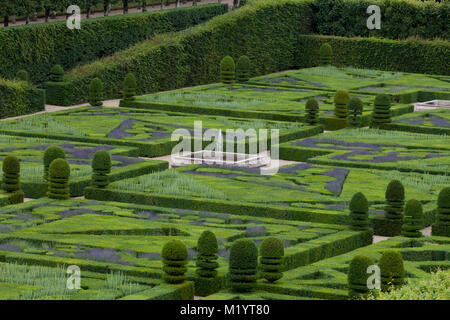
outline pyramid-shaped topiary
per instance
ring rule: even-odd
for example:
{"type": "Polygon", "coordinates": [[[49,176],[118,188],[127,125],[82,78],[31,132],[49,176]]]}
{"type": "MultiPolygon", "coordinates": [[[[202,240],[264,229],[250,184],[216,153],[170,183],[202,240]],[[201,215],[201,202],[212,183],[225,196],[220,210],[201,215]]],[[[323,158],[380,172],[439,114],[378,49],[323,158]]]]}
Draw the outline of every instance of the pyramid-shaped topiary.
{"type": "Polygon", "coordinates": [[[419,231],[423,228],[423,223],[422,219],[423,213],[422,204],[418,201],[414,199],[410,199],[406,204],[404,210],[404,216],[402,229],[401,234],[406,237],[417,238],[422,237],[422,233],[419,231]]]}
{"type": "Polygon", "coordinates": [[[162,250],[163,268],[164,273],[163,276],[164,281],[171,284],[176,284],[184,282],[186,278],[185,273],[186,275],[187,270],[186,266],[188,263],[188,251],[186,245],[182,241],[178,240],[171,240],[165,244],[162,250]]]}
{"type": "Polygon", "coordinates": [[[69,183],[70,171],[70,167],[68,163],[65,159],[59,158],[51,162],[48,175],[49,185],[48,189],[47,196],[52,199],[64,200],[70,197],[69,183]]]}
{"type": "Polygon", "coordinates": [[[348,270],[348,282],[349,294],[350,298],[360,298],[366,296],[370,291],[367,284],[367,281],[370,275],[367,271],[368,267],[374,265],[373,259],[365,255],[355,255],[350,262],[348,270]]]}
{"type": "Polygon", "coordinates": [[[381,290],[386,291],[393,286],[397,288],[402,285],[403,285],[405,272],[403,262],[402,256],[399,251],[390,249],[383,252],[379,262],[380,273],[381,279],[381,290]]]}
{"type": "Polygon", "coordinates": [[[437,217],[436,222],[432,227],[432,236],[441,236],[450,237],[450,187],[446,187],[439,192],[437,203],[437,217]]]}
{"type": "Polygon", "coordinates": [[[311,125],[317,125],[319,122],[318,113],[319,115],[319,105],[317,100],[313,98],[309,98],[306,103],[305,110],[306,108],[306,122],[311,125]]]}
{"type": "Polygon", "coordinates": [[[246,82],[250,79],[251,73],[251,63],[249,57],[245,55],[244,55],[240,57],[239,58],[236,64],[236,78],[238,82],[246,82]]]}
{"type": "Polygon", "coordinates": [[[102,106],[103,104],[102,100],[103,98],[103,85],[102,81],[98,78],[95,78],[91,80],[89,88],[89,102],[91,106],[102,106]]]}
{"type": "Polygon", "coordinates": [[[320,65],[331,65],[332,59],[332,48],[330,44],[326,43],[322,44],[319,50],[319,61],[320,65]]]}
{"type": "Polygon", "coordinates": [[[228,275],[232,291],[239,292],[248,292],[255,288],[257,277],[258,253],[257,247],[253,241],[247,238],[243,238],[234,241],[231,247],[229,259],[229,273],[228,275]]]}
{"type": "Polygon", "coordinates": [[[356,128],[361,126],[361,116],[363,112],[363,104],[361,100],[357,97],[350,98],[347,104],[347,110],[349,115],[349,119],[348,119],[350,126],[356,128]]]}
{"type": "Polygon", "coordinates": [[[3,160],[2,168],[3,172],[2,185],[1,185],[3,190],[9,193],[15,192],[21,190],[20,181],[20,163],[18,158],[14,155],[7,155],[3,160]]]}
{"type": "Polygon", "coordinates": [[[127,101],[135,100],[134,99],[136,94],[137,82],[136,78],[133,73],[128,73],[125,78],[124,80],[123,87],[123,99],[127,101]]]}
{"type": "Polygon", "coordinates": [[[225,84],[231,84],[234,82],[235,78],[235,64],[233,58],[229,56],[225,56],[222,60],[220,64],[220,80],[225,84]]]}
{"type": "Polygon", "coordinates": [[[337,90],[334,97],[335,111],[335,117],[345,119],[347,116],[347,104],[350,98],[349,94],[347,90],[337,90]]]}
{"type": "Polygon", "coordinates": [[[379,94],[375,97],[374,104],[374,109],[372,114],[371,125],[370,125],[372,128],[376,128],[385,123],[389,123],[391,122],[390,111],[391,103],[391,99],[389,95],[387,94],[379,94]]]}
{"type": "Polygon", "coordinates": [[[64,74],[64,70],[61,65],[55,65],[50,69],[49,81],[54,82],[63,82],[64,74]]]}
{"type": "Polygon", "coordinates": [[[368,218],[369,205],[367,200],[363,193],[359,192],[355,193],[351,199],[349,206],[350,212],[350,230],[361,231],[369,230],[369,216],[368,218]]]}
{"type": "Polygon", "coordinates": [[[29,80],[29,75],[27,71],[22,69],[18,71],[16,76],[17,80],[22,81],[28,82],[29,80]]]}
{"type": "Polygon", "coordinates": [[[273,237],[268,237],[263,240],[260,246],[259,253],[260,251],[260,256],[261,276],[265,279],[270,282],[275,282],[283,277],[282,268],[282,261],[284,254],[284,248],[283,241],[277,238],[273,237]]]}
{"type": "Polygon", "coordinates": [[[196,265],[197,267],[196,272],[199,277],[206,278],[213,278],[218,274],[216,269],[220,266],[216,260],[218,259],[217,251],[218,253],[218,243],[216,238],[213,232],[206,230],[201,234],[197,245],[197,249],[198,253],[196,259],[196,265]]]}
{"type": "Polygon", "coordinates": [[[92,162],[92,168],[93,172],[92,177],[92,185],[99,188],[105,188],[109,183],[109,177],[108,175],[111,171],[111,159],[110,155],[107,151],[103,150],[98,150],[94,155],[92,162]]]}
{"type": "Polygon", "coordinates": [[[65,159],[66,156],[64,151],[61,147],[57,146],[50,146],[45,150],[43,158],[44,168],[44,180],[48,181],[48,173],[49,167],[52,162],[57,159],[65,159]]]}
{"type": "Polygon", "coordinates": [[[401,182],[397,180],[392,180],[388,185],[385,194],[386,203],[385,210],[386,214],[386,218],[393,221],[399,221],[403,220],[403,214],[405,197],[405,193],[404,188],[401,182]]]}

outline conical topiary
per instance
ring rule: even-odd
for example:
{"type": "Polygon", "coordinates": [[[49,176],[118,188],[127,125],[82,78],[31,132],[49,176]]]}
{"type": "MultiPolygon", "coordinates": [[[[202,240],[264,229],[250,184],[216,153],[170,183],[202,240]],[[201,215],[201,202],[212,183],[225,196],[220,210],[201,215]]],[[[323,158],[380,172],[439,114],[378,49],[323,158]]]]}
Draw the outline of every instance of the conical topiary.
{"type": "Polygon", "coordinates": [[[18,71],[16,77],[19,81],[23,81],[28,82],[29,80],[29,75],[27,71],[22,69],[18,71]]]}
{"type": "Polygon", "coordinates": [[[261,276],[265,279],[270,282],[274,282],[282,278],[283,275],[282,270],[282,261],[284,254],[284,247],[283,243],[280,239],[273,237],[268,237],[263,240],[260,246],[259,253],[260,251],[260,258],[261,276]]]}
{"type": "Polygon", "coordinates": [[[354,194],[350,202],[349,208],[350,210],[350,221],[351,219],[350,230],[361,231],[369,230],[369,216],[368,218],[369,205],[367,200],[363,193],[359,192],[354,194]]]}
{"type": "Polygon", "coordinates": [[[199,277],[206,278],[213,278],[218,274],[216,269],[220,266],[216,260],[218,259],[217,251],[218,253],[218,243],[216,238],[214,234],[210,231],[206,230],[200,236],[197,246],[197,251],[198,251],[196,263],[197,268],[196,272],[199,277]]]}
{"type": "Polygon", "coordinates": [[[18,158],[14,155],[7,155],[3,160],[2,168],[3,172],[2,187],[3,190],[9,193],[15,192],[21,190],[20,181],[20,162],[18,158]]]}
{"type": "Polygon", "coordinates": [[[363,112],[363,104],[361,100],[357,97],[350,98],[347,104],[347,109],[349,116],[349,122],[350,126],[355,128],[361,126],[361,116],[363,112]]]}
{"type": "Polygon", "coordinates": [[[102,106],[103,104],[102,100],[103,98],[103,85],[102,81],[98,78],[95,78],[91,80],[89,88],[89,103],[93,106],[102,106]]]}
{"type": "Polygon", "coordinates": [[[389,123],[391,122],[390,113],[391,99],[389,95],[387,94],[379,94],[375,97],[374,104],[374,109],[372,114],[371,125],[369,125],[373,128],[376,128],[385,123],[389,123]]]}
{"type": "Polygon", "coordinates": [[[45,150],[43,159],[44,165],[44,180],[48,181],[48,173],[49,167],[52,162],[57,159],[65,159],[66,156],[64,151],[61,147],[57,146],[50,146],[45,150]]]}
{"type": "Polygon", "coordinates": [[[367,281],[370,275],[371,274],[367,273],[368,267],[374,265],[373,259],[365,255],[355,255],[350,262],[348,270],[348,282],[349,294],[350,298],[359,298],[367,296],[370,291],[367,284],[367,281]]]}
{"type": "Polygon", "coordinates": [[[450,187],[446,187],[441,190],[438,196],[437,205],[437,216],[436,223],[432,227],[432,236],[441,236],[450,237],[450,187]]]}
{"type": "Polygon", "coordinates": [[[386,291],[392,286],[397,288],[402,285],[403,285],[405,272],[403,262],[403,258],[399,251],[389,249],[384,251],[380,259],[379,264],[381,280],[381,290],[386,291]]]}
{"type": "Polygon", "coordinates": [[[349,94],[347,90],[337,90],[334,97],[335,111],[335,117],[345,119],[347,116],[347,104],[350,98],[349,94]]]}
{"type": "Polygon", "coordinates": [[[234,82],[235,78],[235,64],[233,58],[229,56],[225,56],[222,60],[220,64],[220,77],[221,81],[225,84],[231,84],[234,82]]]}
{"type": "Polygon", "coordinates": [[[319,50],[320,60],[319,58],[320,65],[331,65],[332,59],[332,48],[330,44],[326,43],[325,43],[323,44],[322,44],[319,50]]]}
{"type": "Polygon", "coordinates": [[[53,199],[64,200],[70,197],[69,183],[70,171],[70,167],[68,163],[65,159],[59,158],[51,162],[49,169],[49,173],[48,177],[49,181],[48,193],[47,194],[49,198],[53,199]]]}
{"type": "Polygon", "coordinates": [[[92,162],[92,168],[93,172],[92,177],[92,183],[95,187],[102,188],[106,187],[109,183],[109,177],[108,175],[111,171],[111,156],[107,151],[103,150],[98,150],[94,155],[92,162]]]}
{"type": "Polygon", "coordinates": [[[422,217],[423,213],[422,204],[418,201],[414,199],[410,199],[406,204],[404,210],[404,218],[403,223],[402,230],[401,234],[406,237],[417,238],[422,237],[422,233],[419,231],[422,229],[423,225],[422,217]]]}
{"type": "Polygon", "coordinates": [[[250,78],[251,73],[250,66],[251,63],[249,57],[245,55],[244,55],[240,57],[239,58],[236,64],[236,78],[238,82],[245,82],[249,80],[250,78]]]}
{"type": "Polygon", "coordinates": [[[305,110],[306,108],[306,122],[311,125],[317,125],[319,122],[318,113],[319,115],[319,105],[317,100],[313,98],[309,98],[306,103],[305,110]]]}
{"type": "Polygon", "coordinates": [[[137,82],[136,78],[133,73],[128,73],[125,78],[124,80],[123,87],[123,99],[127,101],[135,100],[134,99],[136,94],[137,82]]]}
{"type": "Polygon", "coordinates": [[[388,185],[385,194],[386,203],[385,210],[386,214],[386,218],[393,221],[399,221],[403,220],[403,211],[404,207],[405,193],[404,188],[401,182],[397,180],[392,180],[388,185]]]}
{"type": "Polygon", "coordinates": [[[234,241],[230,249],[229,262],[229,280],[232,291],[239,292],[248,292],[254,289],[256,285],[257,276],[258,252],[256,245],[252,240],[245,238],[234,241]]]}
{"type": "Polygon", "coordinates": [[[49,80],[49,81],[54,82],[63,82],[64,74],[64,70],[61,65],[54,65],[50,71],[49,80]]]}
{"type": "Polygon", "coordinates": [[[186,278],[185,273],[186,275],[187,270],[186,266],[188,263],[188,251],[186,245],[182,241],[178,240],[171,240],[165,244],[162,250],[163,268],[164,273],[163,278],[166,282],[172,284],[176,284],[184,282],[186,278]]]}

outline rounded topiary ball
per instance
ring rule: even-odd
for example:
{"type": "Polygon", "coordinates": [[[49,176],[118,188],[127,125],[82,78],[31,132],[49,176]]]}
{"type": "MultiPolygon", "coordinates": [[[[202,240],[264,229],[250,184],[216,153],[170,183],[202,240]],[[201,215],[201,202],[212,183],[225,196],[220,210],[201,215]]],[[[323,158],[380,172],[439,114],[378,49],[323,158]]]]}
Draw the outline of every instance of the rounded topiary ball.
{"type": "Polygon", "coordinates": [[[49,80],[53,82],[62,82],[63,80],[64,74],[64,70],[61,65],[55,65],[51,68],[50,72],[50,75],[49,80]]]}
{"type": "Polygon", "coordinates": [[[111,168],[111,157],[109,153],[107,151],[103,150],[98,150],[94,155],[92,162],[92,168],[95,170],[108,170],[108,172],[111,168]]]}
{"type": "Polygon", "coordinates": [[[387,94],[377,94],[374,101],[374,105],[379,106],[390,106],[391,102],[391,97],[387,94]]]}
{"type": "Polygon", "coordinates": [[[403,184],[398,180],[392,180],[388,185],[385,194],[385,196],[387,200],[396,201],[403,201],[405,198],[405,192],[403,184]]]}
{"type": "Polygon", "coordinates": [[[9,155],[5,157],[3,161],[3,165],[2,169],[4,173],[15,174],[19,174],[20,172],[20,162],[18,158],[14,155],[9,155]]]}
{"type": "Polygon", "coordinates": [[[275,237],[266,237],[262,242],[259,249],[260,253],[261,256],[267,258],[282,258],[284,255],[284,248],[283,241],[275,237]]]}
{"type": "Polygon", "coordinates": [[[284,255],[284,248],[283,241],[277,238],[273,237],[268,237],[262,241],[259,249],[261,258],[260,260],[261,270],[261,274],[263,278],[270,282],[274,282],[282,278],[283,275],[281,271],[282,269],[282,259],[284,255]]]}
{"type": "Polygon", "coordinates": [[[438,196],[438,198],[437,202],[438,208],[450,208],[450,187],[446,187],[441,190],[438,196]]]}
{"type": "Polygon", "coordinates": [[[350,262],[348,270],[348,278],[349,296],[352,298],[358,298],[367,295],[369,291],[367,284],[368,277],[371,275],[367,273],[368,267],[374,265],[373,259],[365,255],[355,255],[350,262]]]}
{"type": "Polygon", "coordinates": [[[363,213],[368,212],[369,206],[368,200],[367,199],[363,193],[359,192],[355,193],[351,199],[349,207],[350,210],[354,212],[361,212],[363,213]]]}
{"type": "Polygon", "coordinates": [[[397,287],[403,285],[405,271],[402,256],[399,251],[390,249],[383,252],[379,262],[379,266],[381,275],[381,286],[382,290],[386,290],[392,286],[397,287]]]}
{"type": "Polygon", "coordinates": [[[222,60],[220,64],[220,75],[221,81],[225,84],[230,84],[234,82],[235,76],[235,63],[232,57],[230,56],[225,56],[222,60]]]}
{"type": "Polygon", "coordinates": [[[249,57],[245,55],[241,56],[240,56],[236,64],[236,77],[239,82],[245,82],[249,80],[251,72],[250,67],[251,69],[251,63],[249,57]]]}
{"type": "Polygon", "coordinates": [[[48,181],[48,170],[50,165],[54,160],[59,159],[65,159],[66,156],[64,151],[61,147],[57,146],[50,146],[45,150],[43,158],[44,166],[44,179],[48,181]]]}
{"type": "Polygon", "coordinates": [[[412,199],[406,203],[404,210],[404,219],[401,234],[406,237],[417,238],[422,236],[420,230],[423,226],[422,215],[423,217],[423,211],[422,204],[418,200],[412,199]]]}
{"type": "Polygon", "coordinates": [[[184,260],[188,259],[188,251],[186,246],[182,241],[178,240],[171,240],[165,244],[163,248],[162,253],[161,255],[163,259],[170,260],[184,260]]]}
{"type": "Polygon", "coordinates": [[[70,176],[70,166],[66,160],[64,159],[58,158],[53,161],[50,165],[49,170],[49,175],[50,177],[59,178],[64,178],[68,179],[70,176]]]}
{"type": "Polygon", "coordinates": [[[200,235],[197,246],[197,250],[199,254],[208,255],[215,255],[218,251],[218,243],[216,237],[213,232],[209,231],[210,230],[206,230],[200,235]]]}
{"type": "Polygon", "coordinates": [[[188,251],[186,245],[182,241],[178,240],[171,240],[165,244],[162,250],[163,265],[163,272],[164,270],[163,279],[167,282],[173,284],[182,283],[186,278],[185,274],[187,271],[186,265],[188,262],[188,251]]]}

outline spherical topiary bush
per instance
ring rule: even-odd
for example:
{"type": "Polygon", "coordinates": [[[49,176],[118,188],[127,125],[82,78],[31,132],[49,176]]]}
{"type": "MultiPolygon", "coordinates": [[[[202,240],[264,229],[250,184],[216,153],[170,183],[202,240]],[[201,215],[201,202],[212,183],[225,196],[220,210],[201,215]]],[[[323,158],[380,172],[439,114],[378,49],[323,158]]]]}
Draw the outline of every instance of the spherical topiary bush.
{"type": "Polygon", "coordinates": [[[250,67],[251,62],[250,61],[249,57],[245,55],[244,55],[240,57],[239,58],[236,64],[236,78],[238,82],[245,82],[249,80],[251,72],[250,67]]]}
{"type": "Polygon", "coordinates": [[[368,218],[369,205],[367,200],[363,193],[359,192],[354,194],[350,202],[349,208],[350,210],[350,217],[351,221],[350,228],[356,231],[362,231],[369,230],[369,216],[368,218]]]}
{"type": "Polygon", "coordinates": [[[48,179],[49,181],[48,193],[47,194],[49,198],[62,200],[67,199],[70,197],[69,185],[70,169],[69,163],[64,159],[58,158],[51,162],[49,169],[48,179]]]}
{"type": "Polygon", "coordinates": [[[236,292],[247,292],[252,290],[256,285],[258,257],[258,251],[256,245],[252,240],[244,238],[245,239],[239,239],[233,242],[230,250],[229,261],[229,277],[231,289],[236,292]]]}
{"type": "Polygon", "coordinates": [[[381,289],[384,291],[388,290],[391,286],[398,287],[403,285],[405,272],[403,262],[402,256],[399,251],[393,250],[385,250],[382,254],[380,259],[379,264],[381,279],[381,289]]]}
{"type": "Polygon", "coordinates": [[[93,106],[102,106],[103,104],[102,100],[103,98],[103,85],[102,81],[98,78],[95,78],[91,80],[89,88],[89,103],[93,106]]]}
{"type": "Polygon", "coordinates": [[[363,104],[361,100],[357,97],[352,97],[354,98],[349,99],[347,105],[347,110],[349,114],[349,125],[355,128],[360,126],[361,124],[361,116],[363,112],[363,104]]]}
{"type": "Polygon", "coordinates": [[[332,48],[330,44],[326,43],[322,44],[319,50],[320,60],[320,65],[331,65],[332,59],[332,48]]]}
{"type": "Polygon", "coordinates": [[[313,98],[309,98],[306,103],[306,122],[311,125],[317,125],[319,122],[318,113],[319,115],[319,105],[317,100],[313,98]]]}
{"type": "Polygon", "coordinates": [[[348,270],[348,280],[349,296],[352,298],[360,298],[365,296],[369,293],[369,289],[367,285],[367,281],[370,275],[367,271],[368,267],[374,265],[373,259],[365,255],[355,255],[350,262],[348,270]]]}
{"type": "Polygon", "coordinates": [[[379,94],[375,97],[374,104],[374,109],[372,114],[371,125],[369,125],[373,128],[379,127],[382,124],[391,122],[390,113],[391,99],[389,95],[387,94],[379,94]]]}
{"type": "Polygon", "coordinates": [[[422,236],[420,230],[423,226],[422,215],[423,217],[423,211],[422,204],[418,200],[412,199],[406,203],[404,210],[404,216],[401,234],[406,237],[417,238],[422,236]]]}
{"type": "Polygon", "coordinates": [[[395,221],[401,221],[403,218],[403,211],[404,207],[405,193],[404,188],[401,182],[397,180],[392,180],[388,185],[385,194],[386,203],[385,210],[387,219],[395,221]]]}
{"type": "Polygon", "coordinates": [[[225,84],[231,84],[234,82],[235,76],[235,64],[233,58],[229,56],[225,56],[222,60],[220,64],[220,77],[221,81],[225,84]]]}
{"type": "Polygon", "coordinates": [[[108,152],[104,150],[100,150],[95,153],[92,162],[92,167],[93,171],[92,178],[92,183],[95,187],[102,188],[106,187],[109,183],[109,179],[108,175],[111,171],[111,158],[108,152]]]}
{"type": "Polygon", "coordinates": [[[282,278],[283,275],[282,270],[282,259],[284,255],[284,248],[283,241],[277,238],[273,237],[268,237],[263,240],[259,248],[260,256],[261,274],[263,278],[270,282],[274,282],[282,278]]]}
{"type": "Polygon", "coordinates": [[[17,80],[22,81],[28,82],[29,80],[29,75],[27,71],[25,70],[20,70],[18,71],[16,76],[17,80]]]}
{"type": "Polygon", "coordinates": [[[136,78],[133,73],[128,73],[125,78],[124,80],[123,87],[123,99],[127,101],[135,100],[134,99],[136,94],[137,82],[136,78]]]}
{"type": "Polygon", "coordinates": [[[337,90],[334,97],[335,111],[335,115],[337,118],[341,118],[345,119],[347,116],[347,104],[350,98],[349,94],[347,90],[337,90]]]}
{"type": "Polygon", "coordinates": [[[196,263],[197,268],[196,272],[199,277],[208,278],[214,278],[217,274],[217,269],[219,265],[216,260],[219,258],[217,254],[218,250],[218,243],[216,238],[213,232],[206,230],[200,236],[197,246],[197,251],[198,251],[196,263]]]}
{"type": "Polygon", "coordinates": [[[49,81],[54,82],[63,82],[64,74],[64,70],[61,65],[55,65],[51,68],[50,72],[49,81]]]}
{"type": "Polygon", "coordinates": [[[47,182],[48,178],[48,173],[49,167],[52,162],[57,159],[65,159],[66,156],[64,151],[61,147],[57,146],[50,146],[45,150],[43,159],[44,165],[44,178],[47,182]]]}
{"type": "Polygon", "coordinates": [[[165,244],[162,250],[163,268],[164,273],[162,278],[168,283],[173,284],[182,283],[186,278],[185,274],[187,270],[186,266],[188,262],[188,251],[186,245],[182,241],[178,240],[171,240],[165,244]]]}
{"type": "Polygon", "coordinates": [[[3,160],[2,168],[3,172],[2,187],[3,190],[10,193],[18,191],[21,189],[20,184],[20,163],[18,158],[14,155],[8,155],[3,160]]]}
{"type": "Polygon", "coordinates": [[[443,236],[450,237],[450,187],[446,187],[439,192],[437,203],[437,219],[436,223],[432,227],[432,235],[439,236],[443,236]]]}

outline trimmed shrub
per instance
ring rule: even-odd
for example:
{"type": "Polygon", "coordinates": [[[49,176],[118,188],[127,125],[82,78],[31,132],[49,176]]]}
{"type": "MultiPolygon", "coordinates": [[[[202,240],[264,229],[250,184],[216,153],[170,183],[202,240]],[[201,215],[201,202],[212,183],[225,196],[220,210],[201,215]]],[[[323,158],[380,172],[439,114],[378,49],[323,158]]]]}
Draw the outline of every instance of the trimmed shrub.
{"type": "Polygon", "coordinates": [[[196,272],[199,277],[206,278],[212,278],[217,276],[217,271],[216,269],[220,266],[216,260],[218,259],[217,251],[218,253],[218,245],[217,240],[213,232],[206,230],[200,236],[197,245],[197,251],[198,251],[196,263],[197,268],[196,272]]]}
{"type": "Polygon", "coordinates": [[[92,162],[92,167],[93,171],[92,178],[92,185],[99,188],[105,188],[109,183],[109,177],[108,175],[111,171],[111,156],[107,151],[103,150],[98,150],[94,155],[92,162]]]}
{"type": "Polygon", "coordinates": [[[69,163],[64,159],[58,158],[51,162],[49,169],[49,173],[48,177],[49,183],[47,196],[52,199],[64,200],[70,198],[69,186],[70,168],[69,163]]]}
{"type": "Polygon", "coordinates": [[[320,65],[331,65],[332,61],[332,48],[330,44],[329,43],[325,43],[321,45],[319,50],[320,60],[320,65]]]}
{"type": "Polygon", "coordinates": [[[367,281],[370,274],[366,273],[369,266],[374,265],[373,259],[365,255],[355,255],[350,262],[348,270],[348,280],[349,296],[354,299],[364,297],[368,295],[370,291],[367,286],[367,281]]]}
{"type": "Polygon", "coordinates": [[[240,56],[236,64],[236,78],[238,82],[246,82],[250,79],[251,75],[251,63],[249,57],[245,55],[241,56],[240,56]]]}
{"type": "Polygon", "coordinates": [[[437,219],[436,223],[432,227],[432,235],[437,236],[443,236],[450,237],[450,187],[446,187],[441,190],[438,196],[437,205],[437,219]]]}
{"type": "Polygon", "coordinates": [[[347,116],[347,104],[350,98],[348,91],[343,89],[344,90],[337,90],[334,97],[335,111],[335,115],[338,119],[339,118],[345,119],[347,116]]]}
{"type": "Polygon", "coordinates": [[[59,159],[65,159],[66,157],[64,150],[61,147],[57,146],[50,146],[45,150],[43,158],[44,168],[44,180],[48,182],[48,173],[50,165],[54,160],[59,159]]]}
{"type": "Polygon", "coordinates": [[[29,80],[29,75],[27,71],[22,69],[17,72],[16,79],[20,81],[23,81],[28,82],[29,80]]]}
{"type": "Polygon", "coordinates": [[[50,82],[63,82],[64,78],[64,70],[61,65],[55,65],[51,68],[50,72],[49,79],[50,82]]]}
{"type": "Polygon", "coordinates": [[[258,250],[255,244],[252,240],[245,238],[234,241],[230,249],[229,264],[229,273],[228,275],[232,291],[239,292],[248,292],[254,289],[256,285],[257,276],[258,254],[258,250]]]}
{"type": "Polygon", "coordinates": [[[222,60],[220,64],[220,77],[221,81],[225,84],[231,84],[234,82],[235,78],[235,64],[233,58],[229,56],[225,56],[222,60]]]}
{"type": "Polygon", "coordinates": [[[319,105],[318,101],[314,98],[309,98],[306,103],[306,122],[311,125],[317,125],[319,122],[319,115],[318,117],[319,111],[319,105]]]}
{"type": "Polygon", "coordinates": [[[2,189],[7,192],[10,193],[18,191],[21,189],[20,184],[20,162],[18,158],[14,155],[8,155],[3,160],[3,164],[2,171],[3,169],[2,189]]]}
{"type": "Polygon", "coordinates": [[[137,84],[136,78],[133,73],[128,73],[125,78],[124,80],[123,89],[123,99],[129,101],[134,100],[136,94],[136,90],[137,84]]]}
{"type": "Polygon", "coordinates": [[[13,117],[37,112],[45,110],[45,91],[41,89],[38,89],[27,82],[15,80],[14,81],[6,80],[0,78],[0,118],[13,117]]]}
{"type": "Polygon", "coordinates": [[[415,238],[422,237],[422,233],[419,231],[423,228],[423,223],[422,219],[423,211],[422,204],[418,201],[414,199],[410,199],[406,204],[404,210],[404,216],[402,230],[401,234],[406,237],[415,238]]]}
{"type": "Polygon", "coordinates": [[[188,251],[186,245],[182,241],[178,240],[171,240],[165,244],[162,250],[163,266],[163,272],[164,270],[163,278],[167,283],[172,284],[176,284],[183,283],[186,278],[187,267],[186,266],[188,262],[188,251]]]}
{"type": "Polygon", "coordinates": [[[93,106],[102,106],[103,104],[102,100],[103,98],[103,84],[102,82],[99,78],[95,78],[91,80],[89,90],[89,103],[93,106]]]}
{"type": "Polygon", "coordinates": [[[391,101],[391,97],[387,94],[377,94],[374,101],[374,109],[372,115],[371,124],[369,125],[373,128],[378,128],[381,124],[390,123],[391,121],[390,111],[391,101]]]}
{"type": "Polygon", "coordinates": [[[403,285],[404,281],[404,277],[405,273],[402,256],[399,251],[395,250],[384,250],[379,262],[380,273],[381,277],[381,289],[384,291],[388,291],[392,287],[397,288],[403,285]]]}
{"type": "Polygon", "coordinates": [[[360,231],[364,231],[369,230],[369,218],[368,213],[369,209],[369,205],[367,200],[363,193],[359,192],[354,194],[351,200],[349,205],[350,213],[350,220],[351,218],[350,226],[351,230],[360,231]]]}
{"type": "Polygon", "coordinates": [[[282,268],[282,261],[284,254],[284,248],[283,241],[277,238],[273,237],[268,237],[263,240],[259,248],[260,256],[261,276],[265,279],[270,282],[275,282],[283,277],[282,268]]]}
{"type": "Polygon", "coordinates": [[[352,97],[354,98],[349,99],[347,104],[347,108],[349,115],[349,122],[350,126],[356,128],[361,126],[361,118],[363,111],[363,104],[360,98],[356,97],[352,97]]]}
{"type": "Polygon", "coordinates": [[[403,218],[403,213],[405,198],[405,193],[404,188],[401,182],[397,180],[392,180],[388,185],[385,194],[386,203],[385,210],[387,219],[393,221],[401,221],[403,218]]]}

